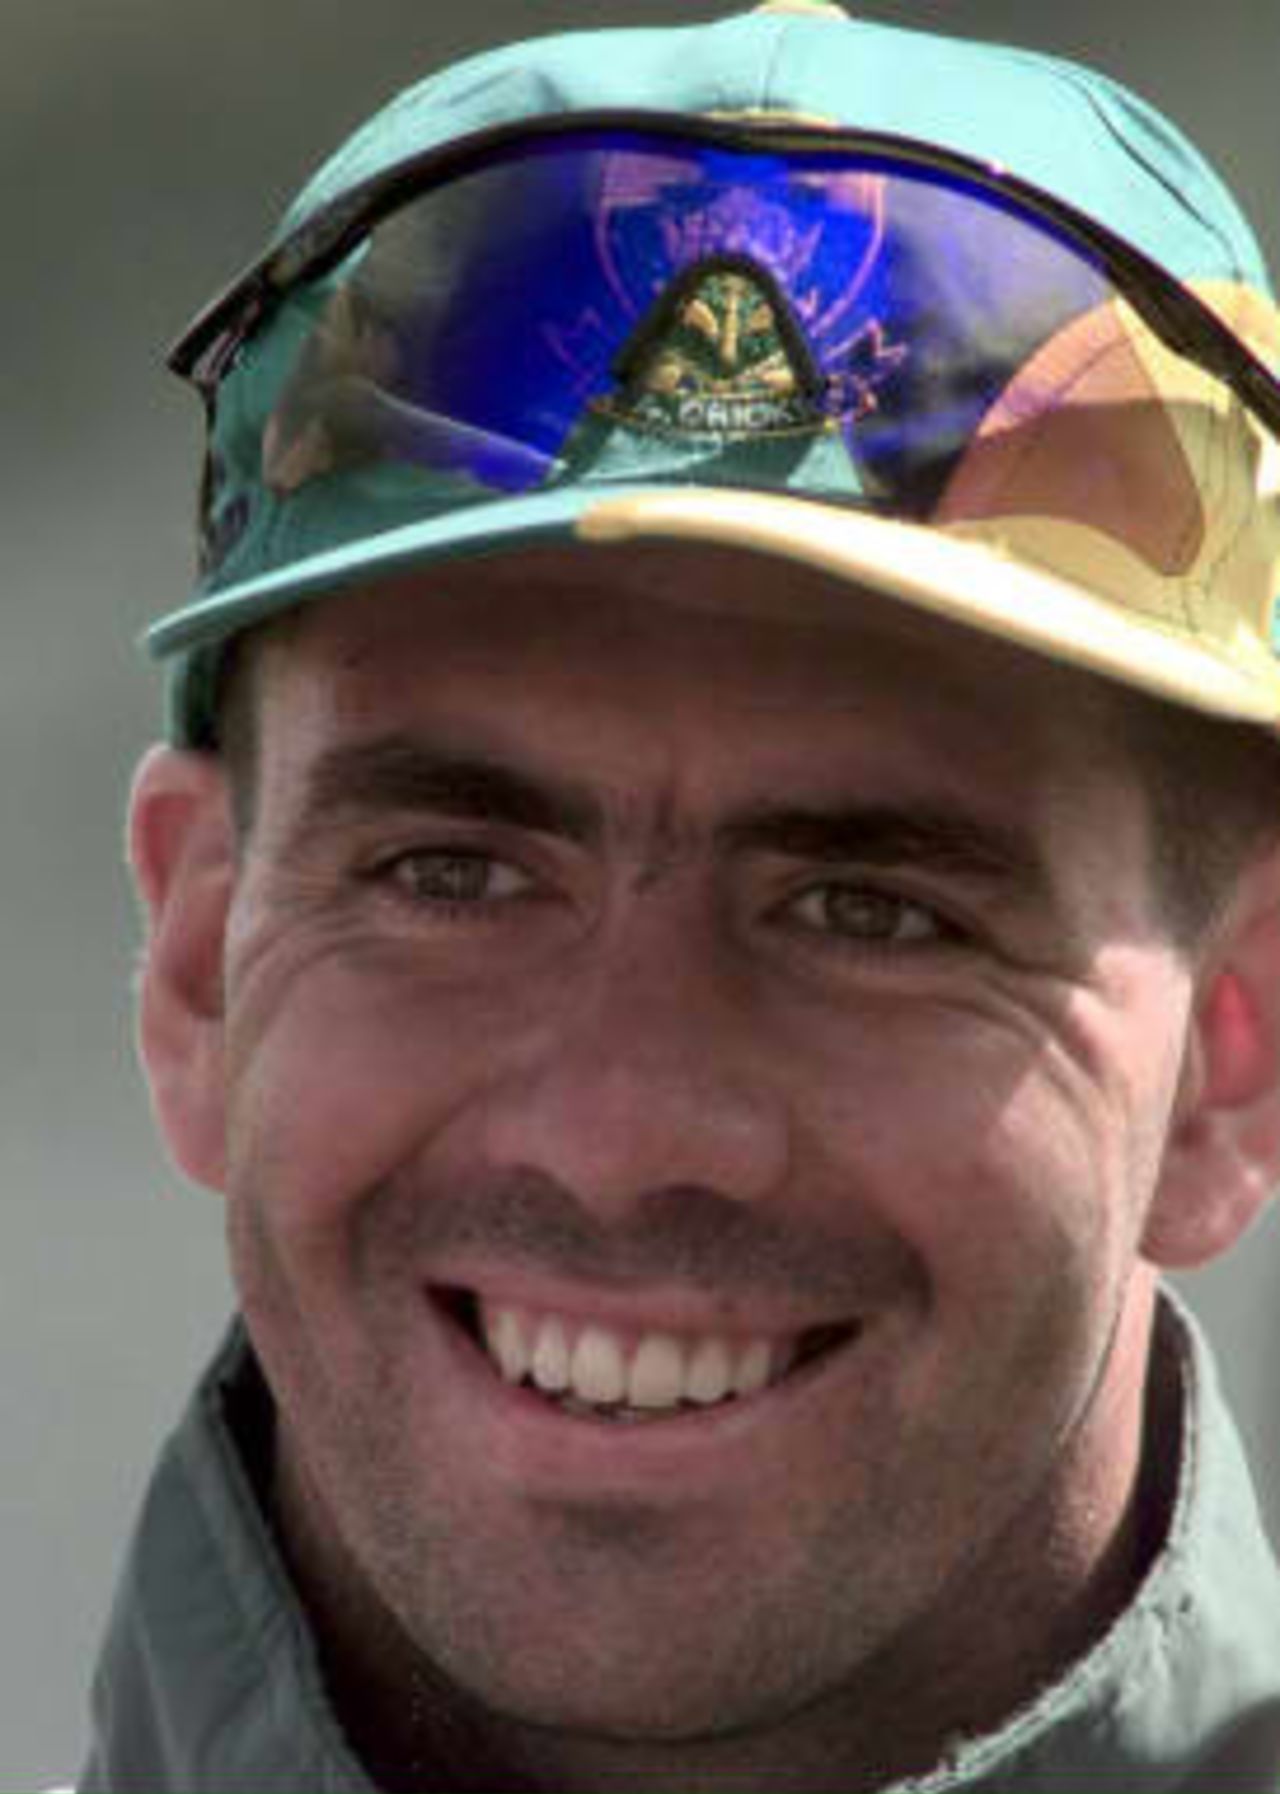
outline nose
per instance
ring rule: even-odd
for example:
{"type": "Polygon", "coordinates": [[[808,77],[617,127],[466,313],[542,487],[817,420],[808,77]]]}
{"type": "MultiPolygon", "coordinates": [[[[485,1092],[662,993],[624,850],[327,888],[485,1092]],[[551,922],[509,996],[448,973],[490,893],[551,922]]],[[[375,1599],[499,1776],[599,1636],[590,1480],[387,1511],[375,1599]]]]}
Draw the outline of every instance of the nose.
{"type": "Polygon", "coordinates": [[[651,1195],[695,1188],[746,1204],[764,1202],[786,1179],[789,1157],[788,1107],[778,1058],[770,1053],[749,984],[711,937],[649,920],[594,950],[557,991],[549,1013],[528,1028],[483,1097],[482,1151],[489,1168],[543,1174],[570,1194],[603,1225],[623,1222],[651,1195]]]}

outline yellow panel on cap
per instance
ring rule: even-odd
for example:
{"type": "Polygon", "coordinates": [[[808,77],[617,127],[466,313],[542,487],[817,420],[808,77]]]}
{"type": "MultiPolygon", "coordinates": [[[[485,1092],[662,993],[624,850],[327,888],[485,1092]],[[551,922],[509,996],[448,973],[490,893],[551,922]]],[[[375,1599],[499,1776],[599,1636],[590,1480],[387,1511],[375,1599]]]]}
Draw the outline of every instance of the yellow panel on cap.
{"type": "Polygon", "coordinates": [[[835,4],[835,0],[764,0],[752,10],[761,13],[823,15],[845,18],[850,16],[844,7],[835,4]]]}

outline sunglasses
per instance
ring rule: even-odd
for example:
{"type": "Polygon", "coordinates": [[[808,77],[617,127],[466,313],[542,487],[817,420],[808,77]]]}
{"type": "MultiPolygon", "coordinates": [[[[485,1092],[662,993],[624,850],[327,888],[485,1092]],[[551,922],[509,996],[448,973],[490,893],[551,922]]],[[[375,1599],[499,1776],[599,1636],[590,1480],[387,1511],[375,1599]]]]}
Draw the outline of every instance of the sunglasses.
{"type": "Polygon", "coordinates": [[[586,315],[596,300],[619,331],[699,253],[749,256],[776,278],[809,313],[825,361],[839,357],[838,325],[862,292],[910,300],[909,283],[934,253],[972,278],[987,265],[970,301],[998,295],[1015,309],[1058,250],[1123,295],[1163,342],[1221,380],[1273,431],[1280,430],[1280,382],[1202,300],[1148,256],[1061,200],[994,166],[909,139],[806,125],[691,118],[683,115],[599,113],[501,127],[396,164],[349,190],[287,235],[197,316],[167,356],[172,370],[208,391],[288,292],[326,275],[399,215],[396,250],[430,259],[402,271],[424,275],[426,291],[404,295],[387,323],[452,324],[446,290],[479,273],[486,292],[502,298],[500,324],[540,328],[540,302],[562,315],[580,298],[586,315]],[[1012,264],[991,268],[986,250],[1012,251],[1012,264]],[[517,304],[532,283],[531,305],[517,304]],[[867,265],[886,250],[885,267],[867,265]],[[450,224],[469,226],[459,241],[450,224]]]}

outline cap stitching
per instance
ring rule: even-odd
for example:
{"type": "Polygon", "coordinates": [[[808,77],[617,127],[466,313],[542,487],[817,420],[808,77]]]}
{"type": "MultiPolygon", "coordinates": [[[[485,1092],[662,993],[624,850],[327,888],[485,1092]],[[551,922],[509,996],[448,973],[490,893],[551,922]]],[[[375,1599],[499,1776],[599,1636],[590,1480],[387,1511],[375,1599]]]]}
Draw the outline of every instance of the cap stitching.
{"type": "MultiPolygon", "coordinates": [[[[1064,83],[1081,96],[1117,146],[1140,167],[1185,212],[1196,219],[1225,253],[1232,275],[1241,280],[1245,278],[1243,268],[1229,237],[1224,235],[1214,220],[1193,202],[1183,187],[1173,182],[1157,162],[1152,161],[1132,138],[1118,127],[1108,106],[1104,104],[1093,83],[1080,79],[1070,66],[1058,63],[1054,71],[1064,83]]],[[[1206,164],[1202,164],[1209,175],[1213,174],[1206,164]]]]}
{"type": "Polygon", "coordinates": [[[772,19],[768,21],[774,28],[772,34],[773,40],[762,75],[755,104],[763,109],[772,105],[772,91],[785,46],[786,37],[795,24],[795,17],[777,16],[776,25],[772,19]]]}

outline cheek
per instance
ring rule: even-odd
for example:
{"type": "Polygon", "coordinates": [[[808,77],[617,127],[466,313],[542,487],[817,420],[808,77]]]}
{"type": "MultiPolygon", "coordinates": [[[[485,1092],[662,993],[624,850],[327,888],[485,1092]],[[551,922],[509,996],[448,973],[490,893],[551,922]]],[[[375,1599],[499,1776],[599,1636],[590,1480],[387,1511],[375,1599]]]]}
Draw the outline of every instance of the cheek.
{"type": "MultiPolygon", "coordinates": [[[[393,976],[337,953],[246,979],[240,1001],[231,1002],[227,1057],[228,1229],[233,1275],[255,1339],[279,1373],[312,1357],[311,1375],[323,1381],[368,1353],[368,1317],[361,1317],[362,1256],[369,1215],[379,1191],[413,1162],[466,1097],[477,1056],[470,1048],[460,1018],[398,971],[393,976]]],[[[379,1278],[378,1329],[404,1321],[390,1314],[388,1296],[408,1298],[379,1278]]]]}
{"type": "Polygon", "coordinates": [[[836,1152],[835,1183],[868,1199],[925,1270],[939,1340],[972,1339],[976,1349],[1003,1325],[1033,1331],[1055,1314],[1063,1329],[1105,1326],[1130,1266],[1159,1166],[1159,1145],[1177,1071],[1159,1055],[1134,1050],[1124,1005],[1074,997],[1047,1027],[1013,1013],[951,1009],[867,1029],[812,1082],[806,1129],[815,1151],[836,1152]]]}
{"type": "Polygon", "coordinates": [[[334,1437],[364,1437],[373,1416],[350,1410],[352,1390],[380,1387],[394,1410],[395,1357],[386,1347],[417,1325],[415,1284],[388,1273],[386,1244],[370,1265],[371,1233],[385,1214],[378,1194],[424,1152],[424,1144],[464,1099],[474,1059],[455,1016],[404,976],[340,953],[317,953],[289,967],[263,960],[228,1009],[234,1021],[228,1033],[228,1240],[232,1272],[241,1307],[272,1386],[304,1437],[324,1438],[324,1416],[332,1413],[334,1437]]]}
{"type": "Polygon", "coordinates": [[[323,950],[300,963],[247,980],[242,996],[230,1002],[227,1063],[229,1155],[233,1190],[259,1180],[293,1211],[292,1223],[325,1226],[349,1202],[386,1180],[464,1099],[487,1042],[497,1038],[496,1021],[482,1000],[459,1004],[389,959],[339,950],[323,950]]]}

